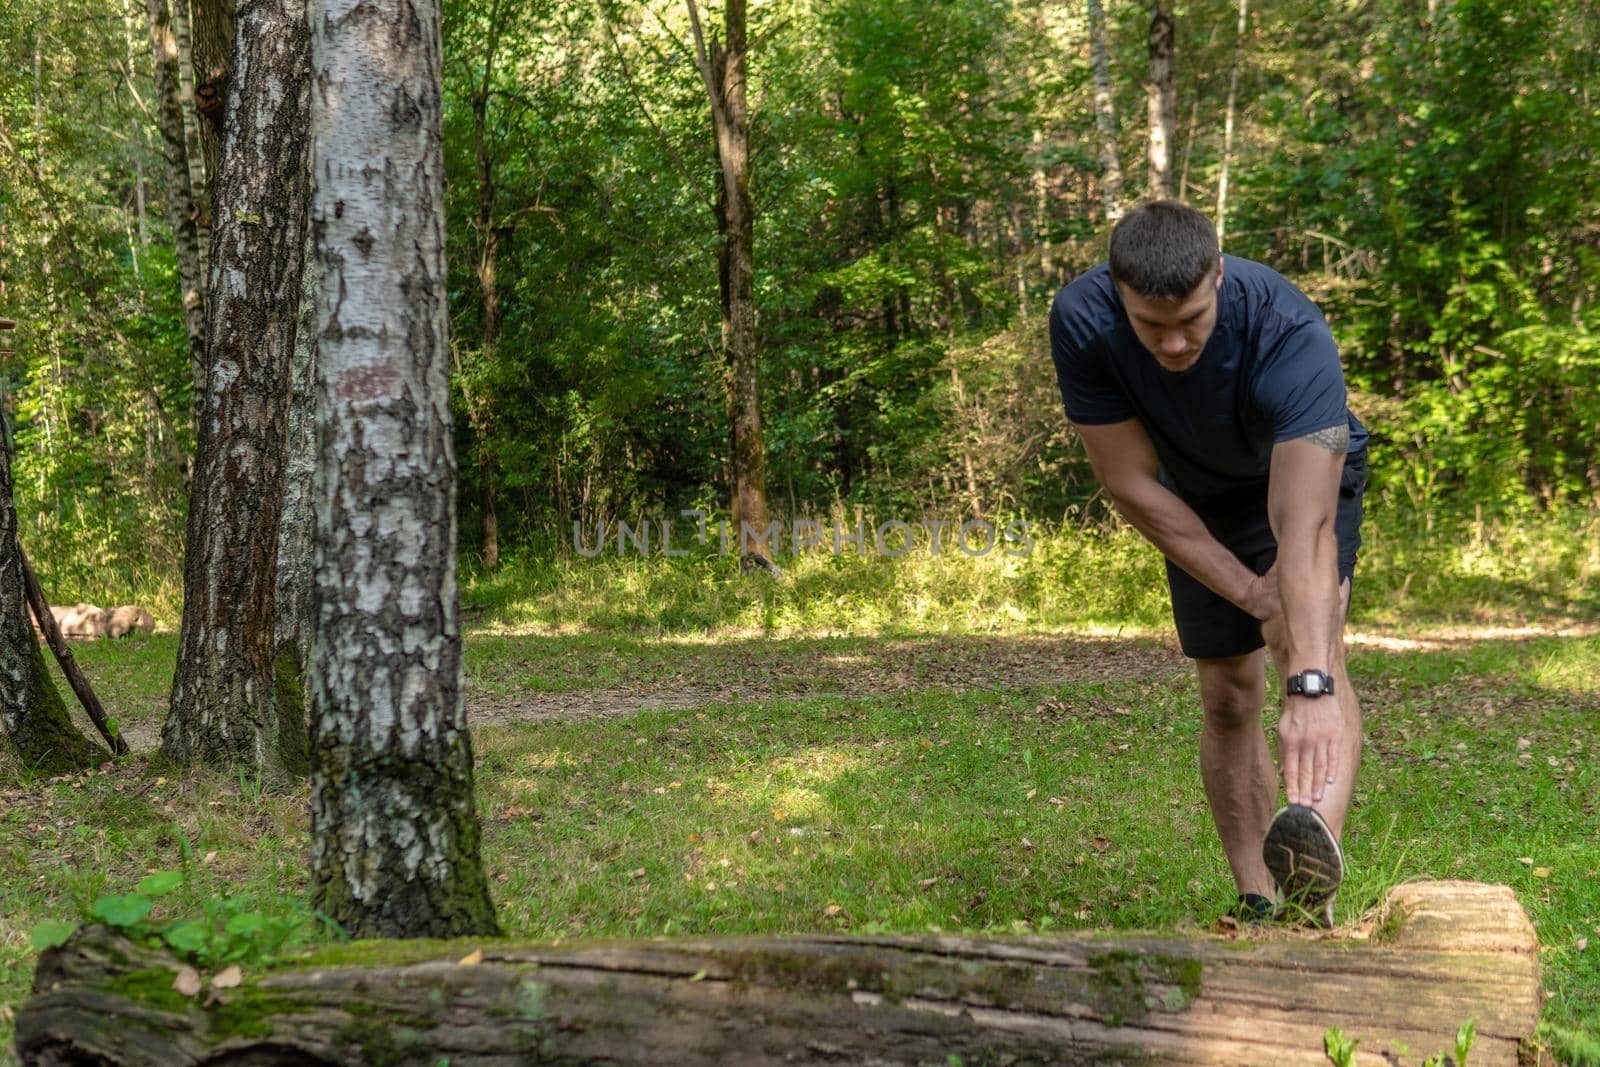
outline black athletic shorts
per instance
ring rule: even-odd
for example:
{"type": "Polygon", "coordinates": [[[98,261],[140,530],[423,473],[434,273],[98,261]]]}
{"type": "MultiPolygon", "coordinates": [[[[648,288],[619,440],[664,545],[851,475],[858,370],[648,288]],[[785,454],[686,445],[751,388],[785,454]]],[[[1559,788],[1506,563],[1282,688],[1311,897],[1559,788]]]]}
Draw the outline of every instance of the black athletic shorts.
{"type": "MultiPolygon", "coordinates": [[[[1193,659],[1227,658],[1250,653],[1264,645],[1259,620],[1213,592],[1168,559],[1166,567],[1174,617],[1184,655],[1193,659]]],[[[1223,505],[1195,509],[1214,537],[1257,574],[1265,574],[1276,560],[1277,546],[1268,518],[1265,487],[1258,491],[1230,499],[1223,505]]],[[[1361,542],[1360,528],[1367,475],[1366,450],[1349,456],[1341,476],[1335,523],[1340,581],[1352,578],[1361,542]]]]}

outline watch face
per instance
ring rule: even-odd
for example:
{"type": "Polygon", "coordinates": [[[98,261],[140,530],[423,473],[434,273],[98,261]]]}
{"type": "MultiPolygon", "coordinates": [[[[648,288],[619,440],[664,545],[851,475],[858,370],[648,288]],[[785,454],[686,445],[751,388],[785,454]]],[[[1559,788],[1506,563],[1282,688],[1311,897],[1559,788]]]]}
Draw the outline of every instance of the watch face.
{"type": "Polygon", "coordinates": [[[1331,677],[1323,672],[1315,670],[1307,670],[1293,676],[1289,679],[1287,687],[1289,693],[1296,695],[1317,696],[1331,693],[1333,689],[1331,677]]]}

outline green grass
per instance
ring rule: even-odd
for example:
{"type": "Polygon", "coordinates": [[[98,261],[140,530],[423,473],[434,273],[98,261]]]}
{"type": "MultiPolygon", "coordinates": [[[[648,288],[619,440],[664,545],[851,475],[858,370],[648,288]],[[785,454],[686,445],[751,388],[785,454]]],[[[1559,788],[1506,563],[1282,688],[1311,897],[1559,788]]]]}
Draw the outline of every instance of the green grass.
{"type": "MultiPolygon", "coordinates": [[[[837,557],[827,547],[776,557],[787,573],[781,582],[739,574],[735,558],[717,554],[715,541],[684,558],[606,554],[590,560],[573,554],[514,553],[490,576],[465,561],[462,596],[469,620],[486,631],[500,634],[723,635],[731,631],[795,634],[893,634],[1034,632],[1091,627],[1110,630],[1165,628],[1170,618],[1161,558],[1129,527],[1042,523],[1032,528],[1029,554],[966,557],[948,546],[935,557],[923,532],[916,548],[902,558],[858,557],[848,544],[837,557]]],[[[1403,512],[1378,510],[1366,522],[1351,622],[1405,631],[1417,627],[1593,620],[1600,611],[1600,519],[1591,514],[1514,518],[1499,523],[1452,520],[1423,521],[1403,512]]]]}
{"type": "MultiPolygon", "coordinates": [[[[1206,927],[1231,901],[1232,886],[1195,771],[1198,719],[1192,675],[1150,638],[1168,626],[1159,559],[1125,530],[1043,540],[1029,559],[801,560],[780,583],[738,575],[723,559],[517,561],[491,579],[469,577],[466,668],[473,706],[689,693],[695,704],[618,718],[479,726],[475,731],[487,861],[506,931],[527,938],[834,930],[1044,932],[1083,928],[1190,930],[1206,927]]],[[[1401,881],[1434,876],[1508,883],[1537,925],[1547,994],[1541,1039],[1566,1063],[1600,1063],[1600,773],[1600,637],[1482,638],[1465,623],[1567,625],[1593,596],[1594,546],[1547,530],[1489,566],[1456,543],[1372,536],[1357,589],[1356,627],[1402,637],[1447,628],[1416,647],[1356,647],[1351,664],[1368,713],[1368,745],[1347,839],[1353,874],[1340,899],[1340,920],[1351,923],[1401,881]]],[[[21,1003],[34,961],[27,933],[40,920],[75,916],[101,892],[128,892],[147,872],[190,865],[190,886],[158,903],[157,917],[194,914],[207,894],[227,893],[276,916],[304,917],[306,790],[270,792],[230,774],[181,772],[136,759],[105,772],[46,782],[0,766],[0,1006],[21,1003]]],[[[151,738],[164,712],[177,635],[73,646],[112,714],[151,738]]],[[[0,1007],[0,1043],[9,1043],[10,1013],[0,1007]]]]}
{"type": "MultiPolygon", "coordinates": [[[[1233,892],[1193,766],[1198,725],[1191,680],[1169,674],[1164,680],[991,690],[910,689],[868,697],[822,696],[715,705],[599,722],[489,727],[476,732],[488,864],[507,932],[529,937],[623,936],[824,930],[1045,932],[1084,927],[1189,930],[1211,923],[1233,892]]],[[[1468,642],[1434,653],[1358,651],[1352,664],[1369,712],[1369,746],[1347,840],[1354,873],[1340,900],[1340,919],[1350,922],[1401,880],[1451,876],[1511,884],[1538,927],[1549,1003],[1544,1017],[1551,1044],[1576,1056],[1600,1038],[1600,947],[1579,951],[1580,939],[1600,940],[1600,845],[1593,830],[1600,785],[1592,754],[1600,743],[1600,639],[1468,642]]],[[[278,795],[212,772],[182,775],[137,764],[58,782],[8,780],[0,797],[0,1002],[19,1002],[33,961],[25,937],[35,921],[71,914],[101,891],[126,891],[149,871],[182,866],[186,846],[196,860],[197,884],[160,907],[171,914],[192,910],[201,893],[228,891],[276,913],[297,907],[305,889],[304,789],[278,795]]],[[[691,675],[699,666],[694,644],[660,643],[654,654],[691,675]]],[[[104,646],[107,668],[118,654],[147,674],[156,658],[128,643],[104,646]]],[[[861,637],[834,647],[869,655],[875,642],[861,637]]]]}

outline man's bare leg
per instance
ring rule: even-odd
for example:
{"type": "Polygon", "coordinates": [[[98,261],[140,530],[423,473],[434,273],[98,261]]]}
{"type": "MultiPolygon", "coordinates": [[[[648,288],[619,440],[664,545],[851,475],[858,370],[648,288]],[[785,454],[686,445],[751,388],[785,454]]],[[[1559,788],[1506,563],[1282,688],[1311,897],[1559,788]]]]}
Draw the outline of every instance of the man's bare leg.
{"type": "MultiPolygon", "coordinates": [[[[1344,727],[1341,738],[1338,779],[1326,788],[1323,800],[1309,805],[1322,816],[1336,837],[1342,841],[1345,820],[1352,797],[1363,745],[1362,722],[1359,702],[1347,672],[1343,632],[1344,618],[1348,608],[1350,589],[1349,579],[1345,579],[1340,586],[1340,617],[1334,631],[1340,635],[1329,655],[1333,662],[1327,671],[1334,677],[1334,696],[1339,701],[1344,727]]],[[[1264,631],[1278,675],[1283,678],[1286,651],[1280,640],[1282,634],[1280,630],[1264,631]]],[[[1275,774],[1273,788],[1276,796],[1277,782],[1275,774]]]]}
{"type": "Polygon", "coordinates": [[[1199,747],[1201,773],[1210,809],[1240,893],[1253,893],[1272,897],[1275,884],[1262,859],[1262,842],[1275,809],[1278,792],[1277,776],[1261,723],[1265,696],[1264,650],[1237,657],[1196,660],[1204,717],[1199,747]]]}

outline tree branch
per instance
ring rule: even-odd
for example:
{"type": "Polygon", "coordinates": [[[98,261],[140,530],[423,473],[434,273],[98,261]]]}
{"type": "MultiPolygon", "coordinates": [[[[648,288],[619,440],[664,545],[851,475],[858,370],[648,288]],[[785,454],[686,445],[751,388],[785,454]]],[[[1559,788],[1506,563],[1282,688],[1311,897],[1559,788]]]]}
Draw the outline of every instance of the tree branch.
{"type": "MultiPolygon", "coordinates": [[[[605,0],[597,0],[597,7],[608,38],[612,45],[634,98],[638,104],[643,115],[689,187],[695,190],[698,186],[698,182],[652,115],[644,96],[640,90],[616,34],[605,6],[605,0]]],[[[707,209],[715,214],[714,204],[701,192],[697,197],[707,209]]]]}

